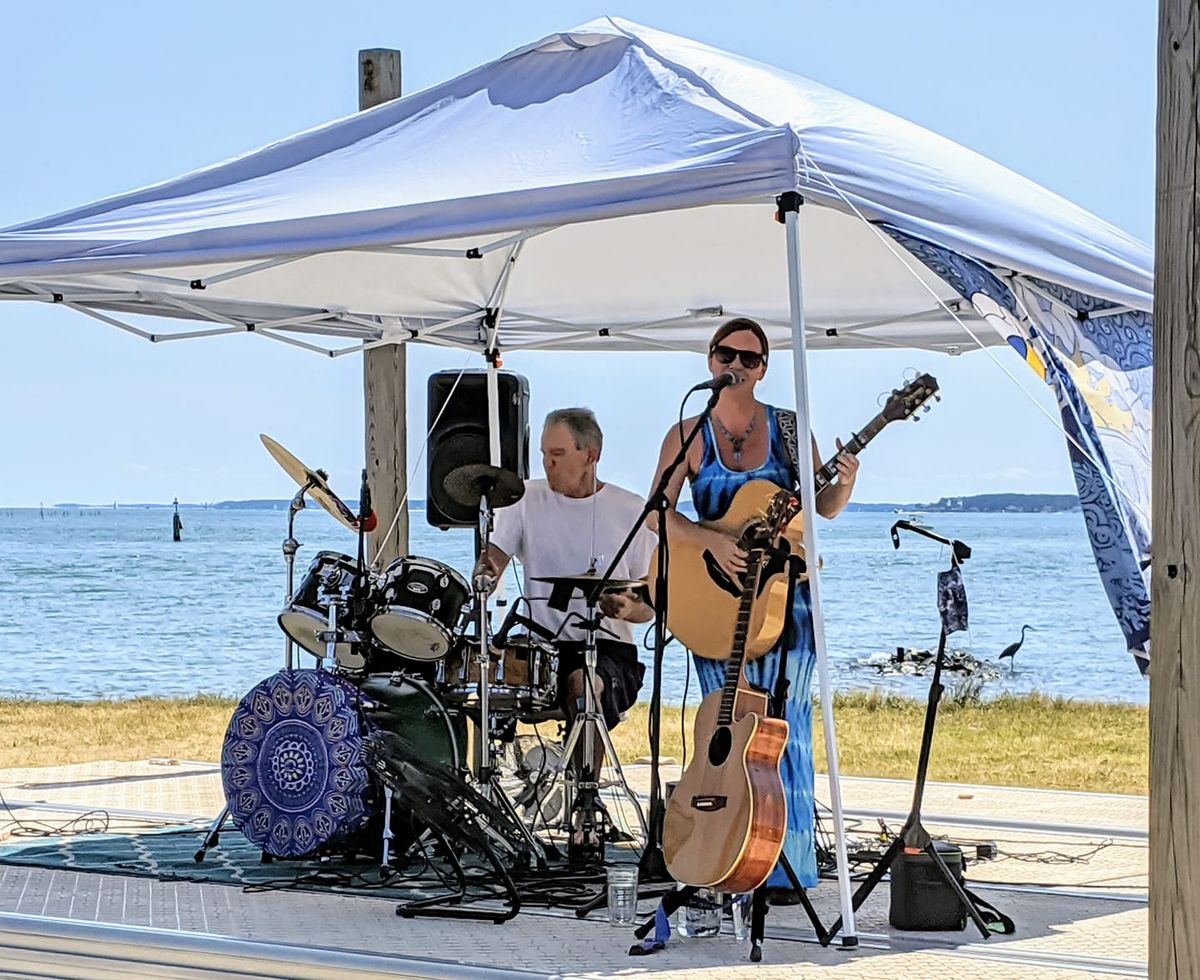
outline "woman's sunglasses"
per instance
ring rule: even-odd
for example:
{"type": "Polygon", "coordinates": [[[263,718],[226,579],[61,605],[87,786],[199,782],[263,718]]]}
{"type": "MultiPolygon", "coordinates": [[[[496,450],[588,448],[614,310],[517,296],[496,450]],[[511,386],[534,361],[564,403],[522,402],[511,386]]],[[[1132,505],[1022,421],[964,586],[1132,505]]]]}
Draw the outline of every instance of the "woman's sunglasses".
{"type": "Polygon", "coordinates": [[[739,349],[723,345],[718,345],[712,349],[712,354],[721,365],[731,365],[735,359],[740,359],[742,366],[750,371],[756,369],[764,363],[764,356],[761,352],[739,349]]]}

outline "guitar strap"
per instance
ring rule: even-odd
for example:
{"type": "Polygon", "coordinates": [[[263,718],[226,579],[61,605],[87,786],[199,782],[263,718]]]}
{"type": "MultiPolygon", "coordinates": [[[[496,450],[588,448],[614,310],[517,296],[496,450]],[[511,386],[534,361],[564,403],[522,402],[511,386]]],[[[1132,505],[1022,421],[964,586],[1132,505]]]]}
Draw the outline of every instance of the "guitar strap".
{"type": "Polygon", "coordinates": [[[799,480],[798,425],[796,413],[790,409],[773,408],[779,429],[783,435],[787,458],[791,467],[792,486],[793,490],[798,488],[799,480]]]}

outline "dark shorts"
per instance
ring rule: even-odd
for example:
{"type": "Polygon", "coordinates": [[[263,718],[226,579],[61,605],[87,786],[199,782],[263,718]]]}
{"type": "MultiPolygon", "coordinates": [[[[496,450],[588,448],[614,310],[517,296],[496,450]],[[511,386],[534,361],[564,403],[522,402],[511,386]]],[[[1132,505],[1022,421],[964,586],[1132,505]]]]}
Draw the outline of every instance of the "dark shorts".
{"type": "MultiPolygon", "coordinates": [[[[603,684],[601,707],[607,728],[611,730],[619,723],[621,714],[626,711],[635,703],[643,682],[645,667],[638,659],[635,645],[607,639],[597,639],[597,673],[603,684]]],[[[559,643],[558,692],[560,705],[565,705],[567,700],[567,684],[570,674],[584,667],[583,643],[570,641],[559,643]]]]}

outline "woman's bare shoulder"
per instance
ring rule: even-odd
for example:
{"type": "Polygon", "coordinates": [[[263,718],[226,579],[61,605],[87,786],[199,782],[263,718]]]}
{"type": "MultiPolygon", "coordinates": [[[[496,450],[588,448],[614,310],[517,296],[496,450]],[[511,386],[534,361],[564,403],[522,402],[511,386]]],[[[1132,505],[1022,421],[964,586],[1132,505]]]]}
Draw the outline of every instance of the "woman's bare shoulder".
{"type": "Polygon", "coordinates": [[[684,437],[694,429],[701,417],[700,415],[694,415],[683,420],[682,424],[676,423],[672,424],[667,431],[663,440],[665,445],[670,445],[676,447],[680,446],[684,437]]]}

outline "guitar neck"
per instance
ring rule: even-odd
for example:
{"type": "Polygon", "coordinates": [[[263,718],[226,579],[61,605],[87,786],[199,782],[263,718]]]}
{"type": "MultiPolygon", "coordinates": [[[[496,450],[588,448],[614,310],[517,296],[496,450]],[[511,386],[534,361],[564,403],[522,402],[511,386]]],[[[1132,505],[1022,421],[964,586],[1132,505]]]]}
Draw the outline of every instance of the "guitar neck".
{"type": "Polygon", "coordinates": [[[861,430],[853,435],[844,445],[842,450],[822,466],[814,475],[815,491],[818,495],[830,485],[838,475],[837,466],[837,457],[842,451],[857,455],[887,426],[889,421],[881,412],[861,430]]]}
{"type": "Polygon", "coordinates": [[[733,647],[726,668],[725,681],[718,716],[718,725],[730,725],[733,720],[738,688],[744,659],[752,609],[765,549],[760,547],[754,547],[749,550],[744,588],[739,605],[734,635],[733,647]]]}

